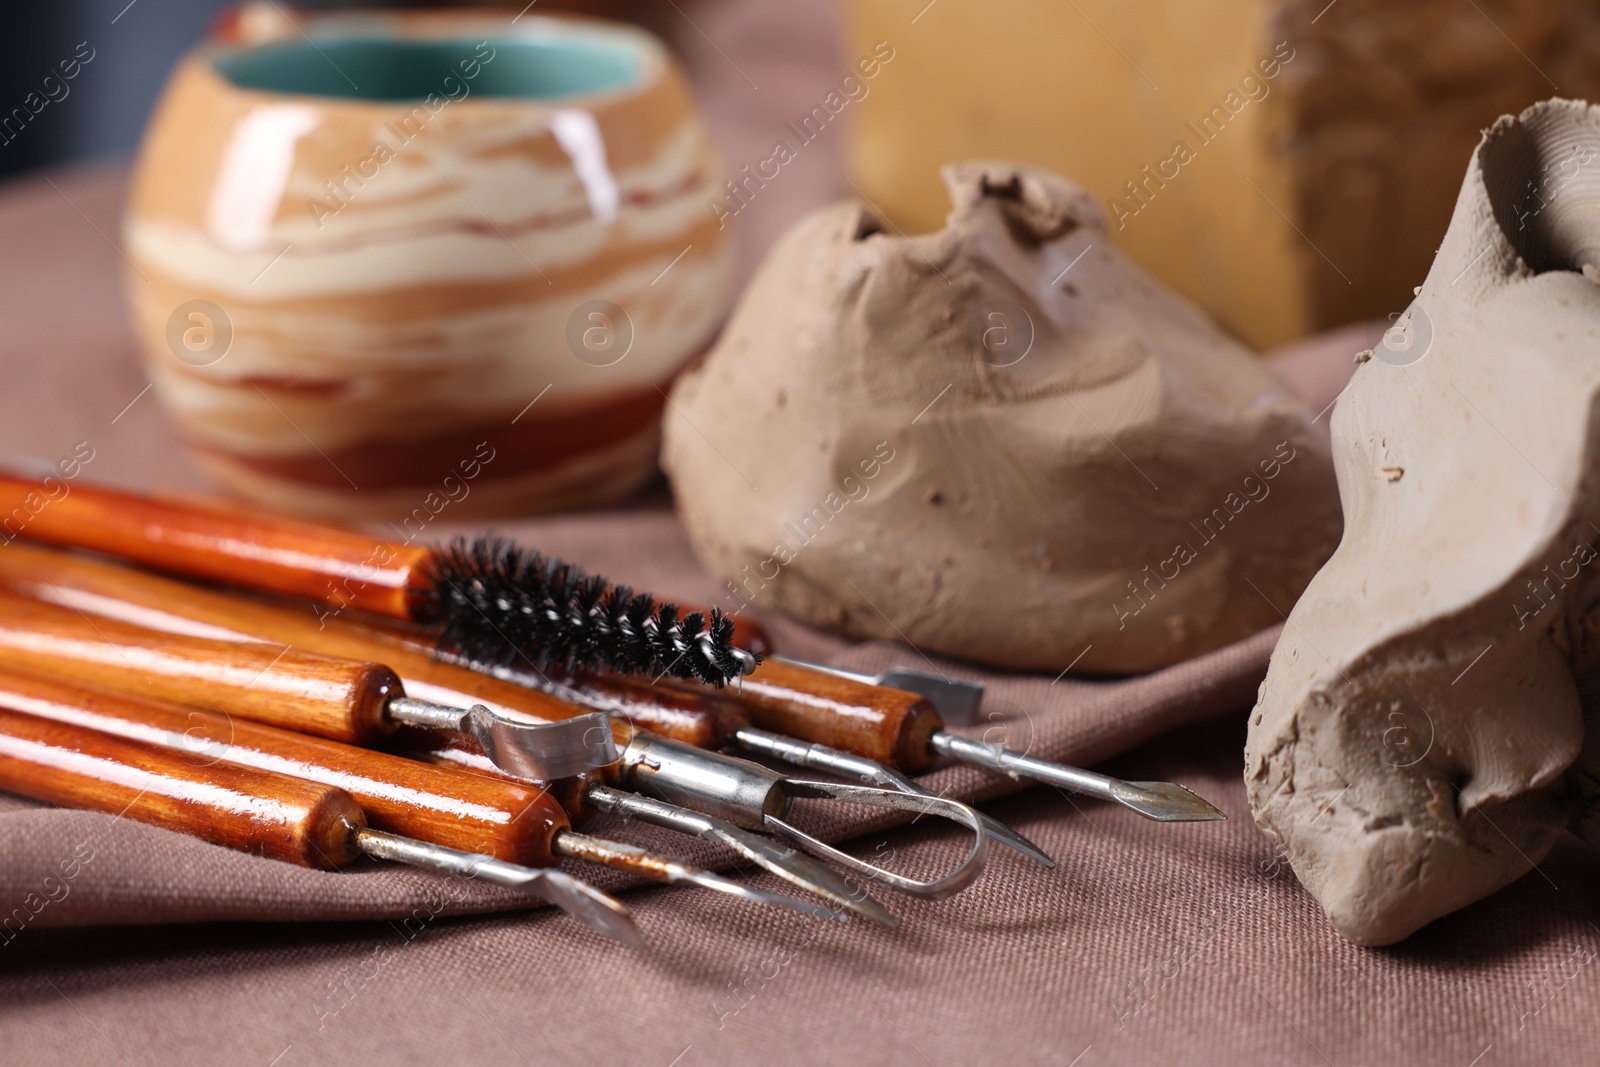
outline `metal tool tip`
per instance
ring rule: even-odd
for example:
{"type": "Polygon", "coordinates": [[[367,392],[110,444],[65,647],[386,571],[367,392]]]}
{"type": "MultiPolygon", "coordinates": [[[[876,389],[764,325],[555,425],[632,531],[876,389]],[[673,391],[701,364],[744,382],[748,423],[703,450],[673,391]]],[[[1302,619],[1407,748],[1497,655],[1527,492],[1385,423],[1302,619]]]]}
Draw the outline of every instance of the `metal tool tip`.
{"type": "Polygon", "coordinates": [[[1185,787],[1172,782],[1141,782],[1118,782],[1114,788],[1115,798],[1125,806],[1152,820],[1177,822],[1200,821],[1226,821],[1227,814],[1185,787]]]}
{"type": "Polygon", "coordinates": [[[995,841],[1012,849],[1024,856],[1048,869],[1056,866],[1056,861],[1040,847],[1019,832],[980,811],[979,816],[995,841]]]}
{"type": "Polygon", "coordinates": [[[900,920],[878,901],[866,893],[864,888],[859,890],[859,895],[851,898],[850,908],[853,913],[891,930],[900,929],[900,920]]]}
{"type": "Polygon", "coordinates": [[[724,820],[657,800],[595,784],[586,794],[598,810],[644,821],[715,841],[789,883],[817,895],[831,904],[830,914],[841,909],[890,928],[898,924],[892,915],[860,886],[803,852],[763,836],[746,831],[724,820]]]}
{"type": "Polygon", "coordinates": [[[642,951],[648,947],[628,908],[616,899],[579,879],[552,868],[533,868],[364,827],[356,832],[356,841],[361,850],[373,858],[394,861],[523,891],[554,905],[597,932],[642,951]]]}
{"type": "Polygon", "coordinates": [[[621,902],[581,880],[554,869],[539,871],[547,899],[595,931],[642,952],[650,947],[629,909],[621,902]]]}
{"type": "Polygon", "coordinates": [[[828,907],[823,904],[763,890],[704,872],[696,872],[697,877],[689,879],[697,885],[730,894],[750,902],[783,908],[815,918],[846,922],[849,916],[845,911],[828,907]]]}
{"type": "Polygon", "coordinates": [[[834,906],[829,913],[847,912],[891,929],[898,928],[898,920],[860,884],[839,874],[819,861],[795,849],[756,835],[744,832],[724,823],[718,823],[710,837],[781,878],[819,896],[834,906]]]}
{"type": "Polygon", "coordinates": [[[764,823],[769,829],[809,852],[902,892],[932,900],[944,899],[965,889],[980,875],[987,859],[991,837],[981,815],[969,806],[940,795],[907,794],[893,789],[814,780],[784,779],[783,788],[790,798],[828,799],[872,806],[914,811],[920,815],[938,815],[966,826],[973,832],[971,851],[962,863],[937,879],[926,880],[909,877],[865,861],[826,843],[772,814],[765,814],[764,823]]]}

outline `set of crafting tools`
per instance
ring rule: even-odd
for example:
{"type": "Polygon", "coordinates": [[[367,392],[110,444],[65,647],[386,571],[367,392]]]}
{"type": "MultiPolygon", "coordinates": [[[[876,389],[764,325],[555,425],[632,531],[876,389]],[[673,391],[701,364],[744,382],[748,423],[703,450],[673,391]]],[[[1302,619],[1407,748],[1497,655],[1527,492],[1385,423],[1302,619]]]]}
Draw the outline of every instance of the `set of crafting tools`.
{"type": "MultiPolygon", "coordinates": [[[[869,890],[879,886],[935,900],[961,891],[981,874],[993,841],[1049,868],[1055,861],[1021,833],[912,779],[945,759],[1118,802],[1153,820],[1202,821],[1224,816],[1192,792],[1168,782],[1125,782],[946,731],[942,709],[959,722],[982,700],[977,686],[910,669],[870,679],[776,657],[760,628],[716,611],[686,611],[494,537],[442,548],[384,543],[362,533],[245,511],[219,500],[143,497],[79,484],[36,512],[0,553],[0,789],[59,805],[111,812],[287,862],[334,870],[364,855],[520,888],[608,936],[643,945],[627,906],[556,865],[573,859],[830,919],[861,918],[893,928],[898,920],[869,890]],[[964,859],[937,878],[915,878],[863,860],[801,828],[792,808],[799,798],[890,808],[959,822],[971,836],[964,859]],[[777,894],[634,846],[573,829],[599,811],[706,838],[807,895],[777,894]],[[776,762],[830,775],[799,777],[769,767],[776,762]]],[[[25,479],[0,476],[0,501],[19,500],[41,488],[25,479]]]]}

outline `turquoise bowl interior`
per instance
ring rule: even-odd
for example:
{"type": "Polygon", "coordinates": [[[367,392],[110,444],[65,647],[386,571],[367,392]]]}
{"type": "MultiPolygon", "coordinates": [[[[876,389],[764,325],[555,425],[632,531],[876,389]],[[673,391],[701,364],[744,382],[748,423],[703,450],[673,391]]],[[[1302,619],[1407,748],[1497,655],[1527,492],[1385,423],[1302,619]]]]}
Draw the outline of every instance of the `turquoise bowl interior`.
{"type": "Polygon", "coordinates": [[[386,101],[423,100],[430,94],[459,93],[458,85],[465,79],[471,95],[503,98],[548,99],[626,88],[639,78],[640,56],[636,50],[591,40],[559,39],[421,40],[352,36],[275,44],[219,56],[212,61],[222,75],[241,88],[271,92],[386,101]],[[466,80],[461,63],[467,62],[466,74],[476,68],[477,76],[466,80]]]}

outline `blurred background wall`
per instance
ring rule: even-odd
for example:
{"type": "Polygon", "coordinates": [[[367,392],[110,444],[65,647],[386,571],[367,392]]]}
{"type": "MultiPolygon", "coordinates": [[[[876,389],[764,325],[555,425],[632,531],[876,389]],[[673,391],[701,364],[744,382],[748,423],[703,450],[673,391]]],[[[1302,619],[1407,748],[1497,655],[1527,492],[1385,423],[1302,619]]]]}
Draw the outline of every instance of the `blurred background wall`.
{"type": "Polygon", "coordinates": [[[227,0],[87,0],[7,3],[5,32],[0,35],[0,116],[28,106],[29,93],[48,101],[32,119],[0,144],[0,178],[41,166],[111,154],[127,155],[137,143],[146,116],[174,60],[200,36],[227,0]],[[44,89],[44,78],[59,73],[59,62],[73,58],[83,44],[95,57],[62,89],[44,89]]]}

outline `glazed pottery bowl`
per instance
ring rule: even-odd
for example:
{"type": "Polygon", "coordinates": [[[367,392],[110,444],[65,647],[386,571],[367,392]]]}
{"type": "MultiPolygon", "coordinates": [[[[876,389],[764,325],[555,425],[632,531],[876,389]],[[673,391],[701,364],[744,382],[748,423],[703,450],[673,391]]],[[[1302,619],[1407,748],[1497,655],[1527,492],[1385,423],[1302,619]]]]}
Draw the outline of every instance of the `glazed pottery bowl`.
{"type": "Polygon", "coordinates": [[[438,12],[326,16],[290,26],[275,39],[211,40],[179,64],[141,147],[125,226],[128,290],[148,373],[162,402],[210,470],[233,490],[272,506],[315,514],[388,519],[411,530],[449,506],[453,517],[591,505],[625,497],[654,473],[665,386],[708,344],[725,310],[731,247],[708,208],[721,168],[678,69],[655,38],[635,28],[587,19],[438,12]]]}

